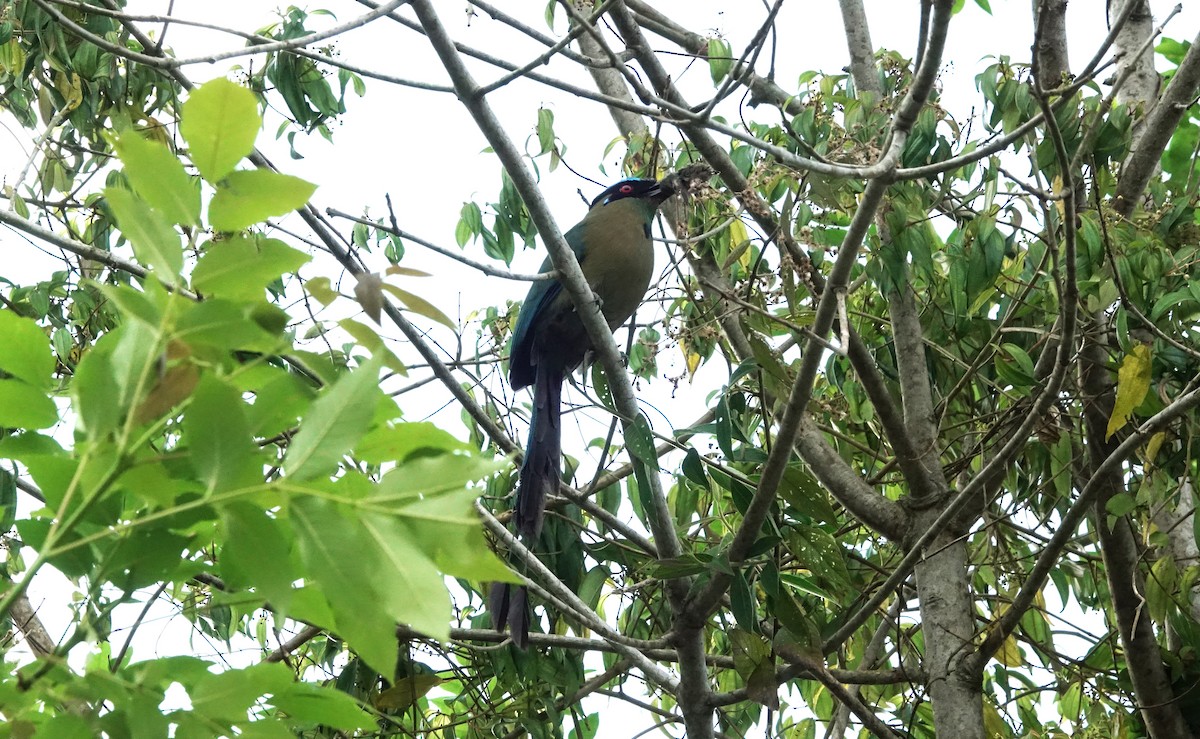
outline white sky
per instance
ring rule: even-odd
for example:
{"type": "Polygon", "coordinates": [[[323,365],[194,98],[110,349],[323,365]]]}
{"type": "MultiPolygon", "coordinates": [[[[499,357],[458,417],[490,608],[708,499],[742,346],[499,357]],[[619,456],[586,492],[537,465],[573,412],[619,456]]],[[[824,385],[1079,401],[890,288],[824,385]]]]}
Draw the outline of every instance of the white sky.
{"type": "MultiPolygon", "coordinates": [[[[499,167],[461,105],[450,95],[396,87],[368,79],[366,98],[347,96],[348,113],[333,127],[334,141],[296,136],[304,160],[291,161],[285,141],[271,141],[280,119],[269,115],[258,143],[282,170],[320,184],[313,203],[357,214],[366,206],[374,217],[385,216],[384,194],[392,195],[401,228],[451,248],[462,202],[494,200],[499,188],[499,167]]],[[[961,123],[983,106],[973,83],[990,56],[1009,55],[1015,60],[1028,60],[1032,36],[1029,0],[993,0],[991,17],[970,1],[953,21],[940,84],[942,103],[961,123]]],[[[524,80],[488,96],[512,138],[519,143],[532,136],[539,105],[552,109],[569,164],[601,183],[619,178],[620,148],[601,158],[616,133],[608,116],[599,106],[524,80]],[[602,160],[608,175],[597,169],[602,160]]],[[[786,89],[807,69],[837,73],[848,61],[836,0],[790,0],[780,13],[776,81],[786,89]]],[[[409,242],[404,263],[431,271],[436,277],[405,283],[405,287],[434,301],[453,318],[524,296],[527,284],[483,277],[409,242]]],[[[402,77],[445,83],[445,75],[423,38],[384,19],[337,40],[341,60],[402,77]]],[[[739,52],[764,17],[763,5],[745,0],[662,0],[653,4],[699,34],[719,33],[739,52]]],[[[457,40],[522,64],[543,50],[482,13],[468,19],[465,2],[437,2],[443,21],[457,40]]],[[[657,430],[686,425],[707,406],[705,399],[722,375],[702,372],[693,385],[683,384],[672,398],[668,382],[640,387],[657,430]]],[[[178,0],[174,9],[176,16],[252,30],[273,22],[279,3],[262,0],[178,0]]],[[[874,45],[913,55],[918,2],[866,0],[874,45]]],[[[1078,0],[1069,6],[1071,67],[1079,70],[1105,35],[1104,2],[1078,0]]],[[[549,174],[547,159],[540,159],[544,190],[564,230],[584,213],[576,189],[590,197],[599,190],[562,167],[549,174]]],[[[135,657],[207,650],[180,619],[145,626],[135,644],[135,657]]],[[[58,636],[70,626],[70,586],[50,571],[36,579],[30,594],[52,635],[58,636]]],[[[17,282],[34,281],[55,263],[9,232],[0,230],[0,247],[8,256],[1,274],[17,282]]],[[[11,185],[25,162],[33,136],[5,116],[0,119],[0,175],[11,185]]],[[[241,47],[239,39],[174,26],[166,39],[181,57],[241,47]]],[[[678,61],[678,79],[690,101],[700,101],[713,90],[706,64],[678,61]]],[[[1165,30],[1168,37],[1191,40],[1200,28],[1200,3],[1190,2],[1165,30]]],[[[444,394],[433,390],[403,396],[401,403],[414,421],[445,403],[444,394]]],[[[236,64],[257,66],[261,61],[245,58],[185,69],[197,84],[226,73],[236,64]]],[[[542,31],[543,1],[498,3],[542,31]]],[[[343,23],[366,9],[347,0],[329,0],[306,7],[331,9],[343,23]]],[[[586,75],[561,59],[539,70],[590,86],[586,75]]],[[[166,13],[168,0],[131,0],[128,12],[166,13]]],[[[535,273],[544,254],[519,251],[513,269],[535,273]]],[[[604,724],[602,737],[630,737],[631,724],[604,724]]],[[[471,64],[478,82],[491,81],[502,73],[480,64],[471,64]]],[[[453,433],[461,433],[456,409],[438,416],[453,433]]],[[[1157,23],[1175,3],[1151,0],[1157,23]]],[[[662,369],[678,374],[677,350],[662,369]]],[[[380,269],[386,266],[382,253],[367,257],[380,269]]],[[[305,267],[305,276],[317,275],[327,264],[305,267]]],[[[655,48],[675,50],[669,43],[651,36],[655,48]]],[[[310,29],[332,21],[312,17],[310,29]]],[[[469,255],[486,260],[478,244],[469,255]]],[[[303,229],[297,217],[283,222],[303,229]]]]}

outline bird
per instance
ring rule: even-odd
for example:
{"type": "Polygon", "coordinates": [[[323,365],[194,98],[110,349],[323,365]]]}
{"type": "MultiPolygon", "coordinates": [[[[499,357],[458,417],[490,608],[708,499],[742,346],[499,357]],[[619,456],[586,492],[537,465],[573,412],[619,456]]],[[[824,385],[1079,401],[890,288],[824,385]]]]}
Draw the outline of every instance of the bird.
{"type": "MultiPolygon", "coordinates": [[[[523,303],[511,338],[508,381],[515,392],[532,385],[533,405],[527,443],[519,477],[512,518],[514,529],[528,545],[535,541],[541,529],[546,496],[557,489],[561,476],[561,387],[566,376],[581,364],[593,346],[571,299],[558,279],[534,282],[523,303]]],[[[649,228],[660,206],[675,193],[677,179],[670,175],[660,181],[649,179],[626,179],[613,184],[593,200],[583,220],[564,233],[610,329],[614,331],[628,320],[646,295],[655,263],[649,228]]],[[[515,645],[524,649],[528,642],[528,613],[526,588],[495,583],[488,601],[494,628],[500,632],[508,624],[515,645]]],[[[542,263],[541,272],[552,269],[549,257],[542,263]]]]}

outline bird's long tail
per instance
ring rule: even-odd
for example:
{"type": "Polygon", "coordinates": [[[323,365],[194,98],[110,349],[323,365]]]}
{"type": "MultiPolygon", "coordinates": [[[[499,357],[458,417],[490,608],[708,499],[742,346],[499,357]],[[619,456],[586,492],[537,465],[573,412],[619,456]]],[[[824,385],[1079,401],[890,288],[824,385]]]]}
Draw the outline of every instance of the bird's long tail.
{"type": "MultiPolygon", "coordinates": [[[[528,547],[533,545],[541,529],[545,503],[548,494],[556,490],[561,477],[561,391],[564,375],[561,368],[550,366],[550,362],[543,361],[538,363],[534,389],[534,399],[531,423],[513,511],[514,528],[528,547]]],[[[489,597],[489,609],[494,629],[501,631],[508,625],[515,645],[523,649],[527,646],[529,629],[528,594],[524,586],[514,587],[504,583],[493,583],[489,597]]]]}
{"type": "Polygon", "coordinates": [[[529,545],[535,540],[541,528],[546,496],[557,490],[561,475],[561,432],[560,401],[563,376],[561,369],[547,366],[550,362],[543,361],[538,364],[534,390],[534,399],[531,424],[513,512],[514,527],[529,545]]]}

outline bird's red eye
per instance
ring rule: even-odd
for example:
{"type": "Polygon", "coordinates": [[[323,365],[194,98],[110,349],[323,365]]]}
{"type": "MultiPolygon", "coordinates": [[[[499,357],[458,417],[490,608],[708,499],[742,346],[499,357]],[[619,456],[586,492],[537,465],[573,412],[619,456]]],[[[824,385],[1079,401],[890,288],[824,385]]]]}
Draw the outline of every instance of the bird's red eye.
{"type": "Polygon", "coordinates": [[[620,186],[620,192],[623,194],[630,194],[633,190],[633,186],[628,184],[620,186]]]}

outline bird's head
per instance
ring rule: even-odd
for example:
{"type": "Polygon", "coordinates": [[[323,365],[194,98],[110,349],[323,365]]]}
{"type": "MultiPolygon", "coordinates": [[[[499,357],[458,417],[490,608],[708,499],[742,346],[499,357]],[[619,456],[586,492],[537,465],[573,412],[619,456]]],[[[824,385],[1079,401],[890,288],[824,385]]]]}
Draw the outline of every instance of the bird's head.
{"type": "Polygon", "coordinates": [[[650,202],[656,208],[675,193],[674,181],[670,176],[661,181],[646,179],[628,179],[618,182],[607,189],[592,201],[590,208],[594,209],[627,198],[634,198],[650,202]]]}

